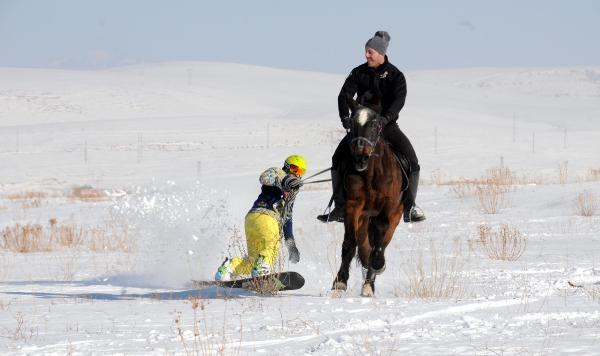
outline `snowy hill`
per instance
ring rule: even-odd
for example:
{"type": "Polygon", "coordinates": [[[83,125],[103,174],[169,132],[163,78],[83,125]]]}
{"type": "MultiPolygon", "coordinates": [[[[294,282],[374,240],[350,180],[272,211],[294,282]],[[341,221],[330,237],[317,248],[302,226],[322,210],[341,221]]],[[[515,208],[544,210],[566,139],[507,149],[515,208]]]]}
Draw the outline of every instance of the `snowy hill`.
{"type": "Polygon", "coordinates": [[[221,63],[176,62],[91,71],[0,68],[0,243],[0,353],[21,354],[105,353],[144,354],[257,354],[481,354],[597,354],[599,350],[600,256],[600,208],[583,217],[581,197],[600,199],[600,67],[499,69],[493,68],[407,72],[408,98],[398,122],[414,144],[423,172],[418,202],[429,218],[421,224],[400,224],[387,252],[388,270],[377,279],[375,299],[360,298],[361,270],[353,263],[347,293],[336,297],[329,290],[338,266],[344,226],[320,224],[314,217],[325,209],[331,192],[328,184],[305,185],[295,204],[294,226],[302,261],[297,265],[288,264],[284,250],[281,268],[302,272],[308,283],[300,290],[267,297],[246,291],[211,288],[199,291],[190,287],[190,279],[210,279],[223,258],[244,248],[243,218],[259,191],[258,174],[267,167],[279,166],[288,154],[304,154],[309,164],[309,175],[330,165],[331,154],[344,134],[337,116],[337,95],[345,76],[221,63]],[[491,259],[481,224],[490,228],[488,238],[506,224],[524,244],[514,260],[491,259]],[[485,193],[482,175],[509,174],[496,186],[498,193],[485,193]],[[13,234],[23,237],[25,253],[8,243],[16,239],[13,234]],[[482,201],[498,200],[493,213],[482,201]],[[53,240],[43,246],[44,233],[53,240]]]}

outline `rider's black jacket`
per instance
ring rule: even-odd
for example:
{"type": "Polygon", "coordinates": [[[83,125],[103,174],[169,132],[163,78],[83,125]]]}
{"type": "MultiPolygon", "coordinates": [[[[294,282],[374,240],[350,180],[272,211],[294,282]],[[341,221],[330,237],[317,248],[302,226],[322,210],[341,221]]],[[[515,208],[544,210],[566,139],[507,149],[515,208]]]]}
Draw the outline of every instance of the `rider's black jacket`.
{"type": "Polygon", "coordinates": [[[371,68],[365,63],[353,69],[345,81],[338,97],[338,106],[340,118],[343,119],[349,116],[350,110],[349,102],[353,99],[356,93],[359,98],[368,91],[380,98],[382,109],[381,114],[385,119],[384,125],[397,120],[400,111],[404,105],[407,92],[406,81],[402,72],[389,62],[387,56],[385,56],[385,62],[377,68],[371,68]]]}

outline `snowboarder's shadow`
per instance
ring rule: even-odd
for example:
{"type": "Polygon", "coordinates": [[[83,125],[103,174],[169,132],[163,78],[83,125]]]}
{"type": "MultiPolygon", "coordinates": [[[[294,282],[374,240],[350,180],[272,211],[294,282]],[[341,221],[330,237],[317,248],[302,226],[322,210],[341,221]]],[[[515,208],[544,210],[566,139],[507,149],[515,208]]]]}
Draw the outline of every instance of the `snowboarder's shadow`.
{"type": "Polygon", "coordinates": [[[1,284],[6,285],[35,286],[37,290],[27,291],[7,291],[2,291],[0,294],[19,296],[30,296],[47,299],[85,299],[111,301],[144,299],[161,300],[186,300],[191,298],[212,299],[227,299],[257,296],[263,297],[268,296],[250,290],[237,288],[227,288],[214,286],[202,288],[189,288],[178,290],[167,290],[160,288],[156,291],[142,293],[130,292],[129,289],[139,289],[143,287],[135,286],[117,285],[110,283],[103,283],[96,280],[85,280],[82,281],[8,281],[1,284]],[[90,291],[72,292],[49,292],[39,290],[39,285],[51,287],[55,290],[58,286],[62,289],[89,287],[90,291]],[[96,288],[104,289],[107,287],[117,287],[121,289],[111,292],[98,292],[92,291],[96,288]]]}

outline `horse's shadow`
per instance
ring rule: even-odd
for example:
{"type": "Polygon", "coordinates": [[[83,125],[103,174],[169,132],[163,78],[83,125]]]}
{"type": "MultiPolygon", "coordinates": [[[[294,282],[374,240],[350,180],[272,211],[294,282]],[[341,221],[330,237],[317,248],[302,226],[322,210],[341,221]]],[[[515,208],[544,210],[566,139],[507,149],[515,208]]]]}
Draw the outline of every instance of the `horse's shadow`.
{"type": "Polygon", "coordinates": [[[141,299],[164,300],[186,300],[191,298],[214,299],[224,299],[239,298],[262,295],[250,290],[234,288],[228,288],[213,286],[202,288],[188,288],[180,290],[160,290],[144,293],[132,293],[128,292],[128,288],[140,288],[140,286],[136,286],[116,285],[112,283],[102,283],[97,280],[84,280],[80,281],[11,281],[0,283],[0,285],[15,285],[19,286],[33,285],[76,287],[105,287],[109,286],[114,287],[121,287],[120,291],[111,292],[84,292],[68,293],[33,291],[0,291],[0,294],[19,296],[31,296],[46,299],[84,299],[110,301],[132,300],[141,299]]]}

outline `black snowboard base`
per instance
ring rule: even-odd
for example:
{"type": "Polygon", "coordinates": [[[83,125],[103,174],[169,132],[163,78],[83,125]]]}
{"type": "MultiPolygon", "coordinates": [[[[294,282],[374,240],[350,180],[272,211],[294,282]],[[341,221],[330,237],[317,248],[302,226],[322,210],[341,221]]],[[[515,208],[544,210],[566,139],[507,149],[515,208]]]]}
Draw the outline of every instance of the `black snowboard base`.
{"type": "Polygon", "coordinates": [[[193,287],[202,288],[213,286],[218,286],[228,288],[242,288],[256,291],[262,293],[273,293],[283,291],[296,290],[302,288],[305,282],[303,276],[296,272],[287,271],[289,272],[284,272],[269,274],[264,276],[253,278],[245,278],[228,281],[204,281],[192,280],[193,287]]]}

